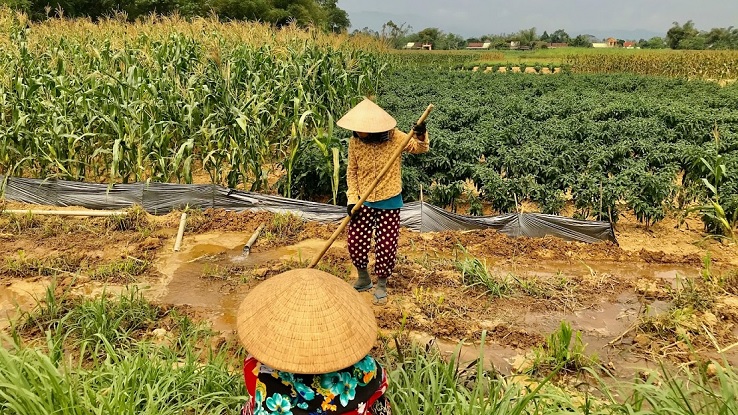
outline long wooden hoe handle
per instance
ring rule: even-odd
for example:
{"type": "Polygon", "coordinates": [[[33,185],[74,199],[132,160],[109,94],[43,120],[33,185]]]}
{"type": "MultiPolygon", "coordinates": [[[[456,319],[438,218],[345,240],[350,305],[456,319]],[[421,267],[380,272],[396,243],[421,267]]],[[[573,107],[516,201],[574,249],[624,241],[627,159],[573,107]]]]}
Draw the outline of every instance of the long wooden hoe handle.
{"type": "MultiPolygon", "coordinates": [[[[365,201],[370,195],[398,157],[400,157],[410,141],[416,133],[411,129],[405,140],[397,148],[395,152],[367,190],[363,193],[361,198],[357,204],[353,207],[351,214],[357,212],[365,201]]],[[[351,216],[346,216],[339,226],[333,234],[317,257],[316,256],[307,268],[314,268],[322,258],[329,248],[350,222],[351,216]]],[[[430,103],[416,123],[421,124],[428,116],[434,107],[430,103]]]]}

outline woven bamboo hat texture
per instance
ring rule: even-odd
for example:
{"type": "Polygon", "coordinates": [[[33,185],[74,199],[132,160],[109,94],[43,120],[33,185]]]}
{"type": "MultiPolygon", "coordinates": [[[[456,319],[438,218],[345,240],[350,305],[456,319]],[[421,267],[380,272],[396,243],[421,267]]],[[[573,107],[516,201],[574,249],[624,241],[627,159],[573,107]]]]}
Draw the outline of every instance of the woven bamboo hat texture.
{"type": "Polygon", "coordinates": [[[385,132],[391,130],[397,125],[396,120],[379,106],[368,98],[363,98],[365,99],[346,113],[342,118],[337,121],[338,126],[345,129],[358,132],[373,133],[385,132]]]}
{"type": "Polygon", "coordinates": [[[299,374],[320,374],[333,372],[355,364],[367,355],[375,343],[378,329],[374,313],[371,307],[349,283],[328,273],[310,268],[288,271],[270,278],[255,287],[243,300],[238,310],[237,327],[239,338],[248,352],[261,362],[274,369],[299,374]]]}

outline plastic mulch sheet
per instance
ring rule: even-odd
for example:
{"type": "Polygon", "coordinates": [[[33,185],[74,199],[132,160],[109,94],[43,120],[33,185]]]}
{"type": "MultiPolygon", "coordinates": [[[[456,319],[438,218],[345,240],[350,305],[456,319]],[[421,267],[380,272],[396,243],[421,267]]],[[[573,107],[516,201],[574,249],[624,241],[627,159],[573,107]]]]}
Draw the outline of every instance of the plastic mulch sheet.
{"type": "MultiPolygon", "coordinates": [[[[0,174],[0,183],[6,183],[0,191],[7,200],[33,204],[56,206],[78,206],[91,209],[124,209],[138,203],[150,214],[165,214],[173,210],[186,207],[206,209],[211,208],[237,211],[260,210],[275,212],[291,212],[311,221],[332,223],[339,222],[346,217],[346,207],[236,190],[214,185],[198,185],[155,183],[141,183],[106,185],[71,181],[18,178],[8,178],[7,183],[0,174]]],[[[553,236],[573,241],[592,243],[606,241],[617,242],[610,222],[578,220],[562,216],[533,213],[526,213],[476,217],[455,214],[427,203],[409,202],[401,209],[401,225],[414,231],[429,232],[491,228],[509,236],[543,237],[553,236]]]]}

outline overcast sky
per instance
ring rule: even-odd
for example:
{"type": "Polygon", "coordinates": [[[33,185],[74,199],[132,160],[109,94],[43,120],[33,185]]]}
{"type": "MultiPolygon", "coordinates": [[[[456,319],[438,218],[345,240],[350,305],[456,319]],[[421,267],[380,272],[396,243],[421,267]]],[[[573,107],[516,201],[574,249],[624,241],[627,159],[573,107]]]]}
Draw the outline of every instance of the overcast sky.
{"type": "Polygon", "coordinates": [[[708,30],[714,27],[738,26],[738,0],[626,0],[604,1],[579,0],[461,0],[338,0],[338,6],[348,12],[352,25],[351,30],[367,27],[379,31],[382,24],[390,20],[398,24],[407,23],[416,32],[428,27],[436,27],[447,33],[455,33],[465,37],[479,36],[487,34],[513,33],[525,28],[536,27],[539,35],[545,30],[550,33],[558,29],[564,29],[571,35],[588,33],[600,37],[613,35],[619,37],[630,34],[629,38],[639,38],[648,35],[664,35],[675,20],[682,24],[691,19],[699,30],[708,30]]]}

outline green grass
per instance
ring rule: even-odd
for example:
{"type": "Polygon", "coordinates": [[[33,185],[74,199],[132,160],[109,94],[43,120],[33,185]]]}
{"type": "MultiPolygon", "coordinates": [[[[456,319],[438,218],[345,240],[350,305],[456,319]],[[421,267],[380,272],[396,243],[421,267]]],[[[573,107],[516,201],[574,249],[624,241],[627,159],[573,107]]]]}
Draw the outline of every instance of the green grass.
{"type": "Polygon", "coordinates": [[[24,251],[20,250],[13,256],[7,256],[0,263],[0,274],[9,276],[22,278],[40,276],[38,275],[46,276],[75,273],[79,271],[87,266],[87,259],[83,256],[72,254],[63,255],[55,254],[40,258],[29,256],[24,251]]]}
{"type": "Polygon", "coordinates": [[[272,218],[266,225],[260,238],[267,246],[276,246],[277,244],[294,242],[304,228],[305,222],[302,218],[297,215],[289,212],[283,213],[275,213],[272,218]]]}
{"type": "Polygon", "coordinates": [[[424,348],[415,343],[399,357],[394,350],[388,355],[385,363],[389,369],[391,379],[389,393],[393,406],[393,412],[405,415],[428,414],[440,415],[555,414],[574,413],[578,414],[701,415],[738,414],[738,373],[728,364],[709,363],[695,368],[685,367],[675,371],[664,366],[645,380],[638,378],[624,381],[602,376],[592,368],[582,367],[594,381],[589,387],[570,388],[564,384],[554,383],[553,378],[568,364],[562,359],[544,379],[519,375],[503,376],[487,369],[482,357],[469,364],[456,360],[460,349],[446,358],[429,345],[424,348]]]}
{"type": "MultiPolygon", "coordinates": [[[[414,343],[402,356],[390,356],[386,363],[390,372],[390,388],[388,393],[393,406],[393,413],[405,414],[472,415],[537,413],[537,408],[545,410],[545,406],[541,407],[542,389],[550,384],[548,379],[529,390],[521,384],[509,383],[502,378],[485,370],[483,359],[464,365],[454,357],[459,353],[455,353],[449,358],[444,358],[438,351],[431,347],[423,348],[414,343]]],[[[566,395],[561,394],[555,397],[557,408],[564,407],[575,409],[566,395]]]]}
{"type": "Polygon", "coordinates": [[[565,372],[576,372],[595,365],[598,360],[596,356],[589,356],[585,354],[585,345],[581,338],[581,332],[572,330],[571,326],[568,322],[562,321],[558,330],[550,334],[546,339],[545,344],[535,349],[533,363],[527,373],[537,374],[543,373],[547,374],[559,369],[565,372]]]}
{"type": "Polygon", "coordinates": [[[150,262],[132,257],[127,257],[104,264],[99,266],[90,273],[90,278],[94,280],[109,282],[117,282],[130,283],[136,281],[137,277],[142,275],[150,268],[150,262]]]}
{"type": "Polygon", "coordinates": [[[44,222],[39,217],[34,215],[30,211],[24,214],[19,214],[11,213],[5,218],[0,218],[0,230],[15,233],[20,233],[26,231],[41,228],[44,222]]]}
{"type": "Polygon", "coordinates": [[[11,345],[0,349],[0,413],[29,414],[94,414],[99,413],[132,414],[197,414],[201,413],[216,414],[236,413],[246,400],[240,370],[239,350],[227,345],[215,348],[209,347],[213,333],[185,317],[148,303],[135,288],[116,296],[89,300],[72,299],[64,294],[56,297],[53,285],[47,292],[44,303],[21,320],[5,343],[11,345]],[[150,335],[152,329],[161,325],[169,329],[163,338],[150,335]]]}
{"type": "MultiPolygon", "coordinates": [[[[135,288],[116,296],[82,300],[57,292],[52,284],[41,306],[21,319],[0,348],[0,413],[27,414],[233,414],[240,410],[247,398],[241,375],[242,348],[227,342],[212,347],[213,334],[209,328],[186,317],[147,302],[135,288]],[[166,329],[163,335],[151,335],[154,327],[166,329]]],[[[545,378],[522,375],[504,376],[489,368],[482,356],[471,362],[458,361],[461,344],[449,357],[430,344],[424,347],[416,343],[396,342],[397,348],[387,348],[379,358],[390,378],[388,394],[393,406],[393,413],[408,415],[560,414],[564,413],[591,414],[727,415],[738,413],[738,375],[728,363],[705,362],[675,370],[664,368],[647,378],[622,381],[604,377],[593,369],[580,366],[591,375],[588,387],[573,389],[555,379],[578,355],[570,340],[575,338],[569,329],[568,341],[558,342],[550,373],[545,378]]],[[[561,341],[562,329],[551,336],[561,341]]],[[[487,337],[483,331],[482,345],[487,337]]]]}
{"type": "Polygon", "coordinates": [[[513,293],[513,280],[509,276],[501,277],[494,275],[488,268],[485,260],[481,260],[470,255],[464,246],[459,245],[458,247],[464,255],[463,259],[454,261],[456,269],[461,272],[463,284],[470,289],[479,289],[491,297],[496,298],[505,297],[513,293]]]}
{"type": "Polygon", "coordinates": [[[144,232],[148,230],[153,226],[149,220],[147,213],[143,207],[139,205],[135,205],[126,210],[126,214],[109,216],[105,218],[105,225],[108,230],[117,231],[135,231],[144,232]]]}

